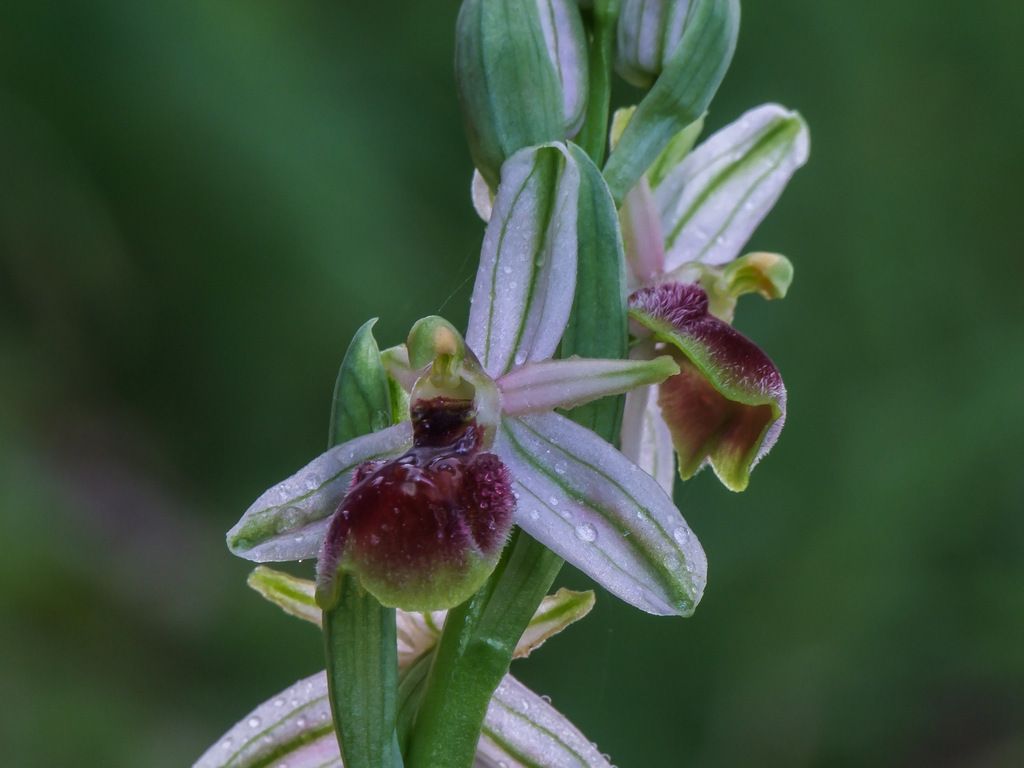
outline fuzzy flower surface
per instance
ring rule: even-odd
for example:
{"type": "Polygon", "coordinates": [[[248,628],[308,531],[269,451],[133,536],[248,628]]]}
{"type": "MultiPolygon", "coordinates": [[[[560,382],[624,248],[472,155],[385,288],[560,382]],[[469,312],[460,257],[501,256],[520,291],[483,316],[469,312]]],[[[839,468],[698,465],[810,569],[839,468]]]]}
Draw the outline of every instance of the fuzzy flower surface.
{"type": "Polygon", "coordinates": [[[382,603],[409,610],[430,610],[455,606],[475,591],[493,568],[512,522],[628,603],[656,615],[691,615],[705,588],[707,563],[703,550],[669,495],[653,478],[600,437],[556,411],[666,380],[681,370],[669,355],[642,360],[553,359],[568,323],[577,283],[577,209],[585,190],[578,156],[560,143],[520,151],[506,162],[485,237],[465,341],[439,318],[430,318],[415,327],[406,345],[383,354],[392,377],[410,392],[410,420],[350,441],[329,450],[258,498],[227,536],[232,552],[258,563],[320,557],[321,594],[327,595],[338,568],[354,572],[382,603]]]}
{"type": "Polygon", "coordinates": [[[758,346],[730,326],[739,295],[756,292],[769,299],[784,297],[793,276],[790,261],[777,254],[753,253],[740,257],[741,250],[778,199],[791,177],[808,160],[809,140],[806,126],[799,114],[770,103],[750,111],[691,150],[702,123],[682,132],[626,197],[621,213],[630,273],[630,330],[638,341],[632,356],[639,358],[669,352],[682,370],[662,384],[638,389],[628,395],[622,435],[622,449],[671,492],[676,464],[683,480],[710,465],[724,485],[737,492],[746,489],[752,469],[776,443],[786,418],[786,391],[779,370],[758,346]]]}

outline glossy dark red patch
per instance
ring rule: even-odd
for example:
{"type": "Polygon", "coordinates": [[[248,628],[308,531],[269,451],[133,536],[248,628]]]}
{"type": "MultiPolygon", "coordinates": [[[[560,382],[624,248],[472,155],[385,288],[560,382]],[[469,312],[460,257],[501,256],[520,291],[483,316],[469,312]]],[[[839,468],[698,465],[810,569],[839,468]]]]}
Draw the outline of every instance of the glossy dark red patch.
{"type": "Polygon", "coordinates": [[[365,464],[357,470],[351,488],[331,522],[320,560],[321,586],[328,587],[340,565],[357,573],[366,587],[384,603],[412,609],[446,607],[472,593],[496,562],[510,529],[515,505],[509,472],[497,455],[480,451],[480,432],[469,404],[437,398],[413,407],[414,445],[406,454],[392,461],[365,464]]]}

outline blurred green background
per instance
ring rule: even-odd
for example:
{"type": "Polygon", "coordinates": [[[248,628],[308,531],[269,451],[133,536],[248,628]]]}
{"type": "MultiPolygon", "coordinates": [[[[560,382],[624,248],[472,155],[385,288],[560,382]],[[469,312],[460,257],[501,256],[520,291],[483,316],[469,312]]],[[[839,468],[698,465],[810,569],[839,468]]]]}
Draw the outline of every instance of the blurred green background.
{"type": "MultiPolygon", "coordinates": [[[[5,0],[0,7],[0,543],[0,753],[6,766],[185,766],[256,703],[321,666],[318,633],[269,607],[243,585],[249,566],[226,553],[222,534],[257,494],[322,449],[335,369],[355,328],[379,314],[378,338],[395,344],[417,317],[439,311],[463,323],[482,230],[468,203],[470,173],[451,79],[455,1],[382,4],[331,0],[90,0],[5,0]]],[[[594,615],[515,671],[562,709],[621,766],[1024,766],[1024,276],[1020,230],[1024,160],[1024,4],[1010,0],[876,3],[747,0],[739,53],[709,119],[713,129],[769,99],[800,109],[812,126],[813,156],[751,245],[789,254],[798,280],[784,303],[744,302],[736,324],[768,349],[785,374],[792,405],[784,437],[744,495],[729,495],[707,473],[679,490],[677,500],[710,554],[710,584],[700,611],[688,621],[643,616],[601,593],[594,615]]],[[[566,568],[563,582],[581,587],[587,579],[566,568]]]]}

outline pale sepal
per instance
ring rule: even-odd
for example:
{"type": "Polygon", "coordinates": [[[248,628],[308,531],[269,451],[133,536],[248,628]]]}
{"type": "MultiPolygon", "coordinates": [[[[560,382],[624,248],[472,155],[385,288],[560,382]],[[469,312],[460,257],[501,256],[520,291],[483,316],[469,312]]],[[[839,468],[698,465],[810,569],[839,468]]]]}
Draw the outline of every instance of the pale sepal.
{"type": "Polygon", "coordinates": [[[634,390],[627,395],[621,435],[621,452],[653,477],[669,496],[673,495],[676,474],[675,467],[675,457],[671,434],[662,416],[657,400],[658,391],[655,385],[634,390]]]}
{"type": "Polygon", "coordinates": [[[800,115],[775,104],[767,104],[749,111],[738,120],[715,133],[689,154],[677,167],[667,174],[654,193],[666,241],[666,269],[670,272],[690,262],[718,265],[727,263],[735,258],[778,199],[793,174],[806,163],[809,155],[809,132],[800,115]]]}
{"type": "Polygon", "coordinates": [[[580,188],[580,169],[564,144],[551,144],[525,149],[512,156],[502,167],[502,181],[495,200],[493,214],[486,231],[473,296],[466,341],[479,358],[485,371],[494,378],[523,363],[552,357],[557,348],[571,311],[576,282],[577,257],[577,217],[580,188]]]}
{"type": "Polygon", "coordinates": [[[381,360],[390,377],[401,386],[405,392],[410,392],[423,371],[412,368],[409,359],[408,350],[405,344],[401,344],[381,351],[381,360]]]}
{"type": "Polygon", "coordinates": [[[670,498],[657,482],[604,440],[556,413],[548,413],[506,418],[495,447],[516,478],[512,488],[519,494],[516,521],[525,531],[625,601],[651,614],[691,616],[706,585],[707,560],[701,546],[670,498]]]}
{"type": "Polygon", "coordinates": [[[480,740],[475,763],[480,768],[611,768],[611,764],[593,743],[547,701],[533,692],[510,675],[506,675],[490,702],[480,740]]]}
{"type": "Polygon", "coordinates": [[[319,626],[322,624],[322,611],[315,601],[315,582],[305,579],[265,566],[256,566],[247,579],[247,585],[268,601],[276,605],[288,614],[319,626]]]}
{"type": "Polygon", "coordinates": [[[513,658],[526,658],[547,640],[583,618],[591,611],[595,603],[595,594],[590,590],[581,592],[560,588],[557,592],[544,598],[517,644],[513,658]]]}
{"type": "Polygon", "coordinates": [[[664,237],[654,197],[646,177],[642,177],[625,198],[620,210],[621,227],[629,273],[628,290],[633,291],[642,286],[650,284],[660,279],[665,269],[665,258],[664,237]]]}
{"type": "Polygon", "coordinates": [[[348,441],[325,452],[287,479],[270,488],[253,503],[227,535],[228,548],[236,555],[255,562],[275,562],[306,559],[317,556],[330,516],[334,513],[348,489],[351,478],[357,467],[365,462],[399,455],[411,445],[411,425],[403,423],[348,441]]]}
{"type": "MultiPolygon", "coordinates": [[[[320,672],[284,690],[249,713],[201,756],[192,768],[257,768],[286,765],[290,768],[342,768],[340,750],[332,727],[325,672],[320,672]]],[[[585,736],[547,702],[507,674],[487,710],[477,754],[478,765],[493,766],[583,766],[587,768],[609,768],[609,764],[585,736]]]]}
{"type": "Polygon", "coordinates": [[[338,742],[333,729],[325,672],[319,672],[292,685],[250,712],[202,755],[192,768],[258,768],[285,764],[292,768],[333,768],[342,766],[338,742]]]}
{"type": "Polygon", "coordinates": [[[573,408],[603,397],[620,394],[640,386],[658,383],[679,372],[678,366],[668,355],[649,360],[600,360],[573,358],[530,363],[503,376],[498,382],[502,395],[502,409],[506,415],[517,415],[547,411],[557,408],[573,408]]]}
{"type": "Polygon", "coordinates": [[[471,198],[474,209],[483,222],[489,222],[492,214],[494,201],[494,195],[492,191],[480,171],[474,168],[471,184],[471,198]]]}

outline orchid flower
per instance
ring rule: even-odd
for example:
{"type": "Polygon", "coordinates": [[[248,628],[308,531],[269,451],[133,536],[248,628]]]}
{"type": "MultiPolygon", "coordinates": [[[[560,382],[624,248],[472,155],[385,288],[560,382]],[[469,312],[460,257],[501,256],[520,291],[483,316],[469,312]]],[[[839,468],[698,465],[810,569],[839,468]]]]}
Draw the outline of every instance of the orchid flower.
{"type": "Polygon", "coordinates": [[[684,519],[658,483],[596,434],[554,411],[663,381],[681,370],[669,356],[647,360],[552,359],[567,326],[577,284],[577,208],[597,172],[577,148],[556,143],[519,151],[505,163],[484,243],[465,340],[441,318],[429,318],[416,324],[405,348],[391,349],[384,359],[394,377],[410,390],[410,420],[334,447],[259,497],[227,536],[231,550],[257,563],[318,557],[319,601],[328,606],[338,569],[353,572],[381,603],[412,611],[456,606],[477,589],[494,566],[512,522],[626,602],[656,615],[691,615],[706,583],[706,556],[684,519]]]}
{"type": "MultiPolygon", "coordinates": [[[[671,492],[674,480],[673,449],[684,481],[708,464],[727,487],[737,492],[746,488],[751,470],[777,441],[786,417],[786,392],[779,370],[757,346],[730,326],[738,295],[756,292],[769,299],[784,297],[792,278],[792,266],[783,256],[757,252],[738,258],[740,251],[781,194],[792,175],[808,159],[809,141],[806,125],[798,114],[771,103],[750,111],[690,152],[702,121],[682,132],[626,197],[620,214],[630,269],[630,329],[638,341],[632,356],[639,358],[670,350],[682,371],[660,385],[638,389],[628,394],[622,434],[622,449],[671,492]]],[[[618,129],[627,115],[621,114],[618,129]]]]}
{"type": "MultiPolygon", "coordinates": [[[[197,762],[193,768],[250,768],[286,765],[290,768],[319,768],[343,766],[340,751],[332,726],[326,673],[320,672],[290,686],[250,712],[216,742],[197,762]]],[[[475,766],[486,768],[534,765],[610,768],[610,764],[597,748],[543,697],[537,695],[510,675],[506,675],[489,705],[477,749],[475,766]]],[[[445,619],[445,611],[425,613],[397,611],[399,673],[407,689],[422,685],[422,671],[428,664],[445,619]]],[[[515,658],[525,658],[548,639],[588,614],[594,603],[594,593],[562,589],[544,599],[516,649],[515,658]]],[[[319,626],[322,614],[315,600],[315,583],[261,566],[248,578],[251,587],[289,613],[319,626]]]]}

